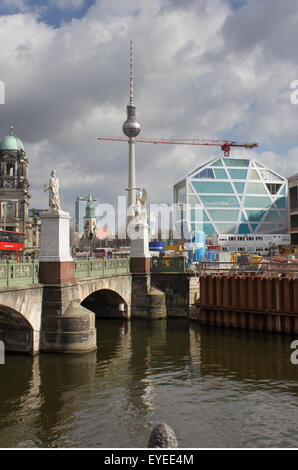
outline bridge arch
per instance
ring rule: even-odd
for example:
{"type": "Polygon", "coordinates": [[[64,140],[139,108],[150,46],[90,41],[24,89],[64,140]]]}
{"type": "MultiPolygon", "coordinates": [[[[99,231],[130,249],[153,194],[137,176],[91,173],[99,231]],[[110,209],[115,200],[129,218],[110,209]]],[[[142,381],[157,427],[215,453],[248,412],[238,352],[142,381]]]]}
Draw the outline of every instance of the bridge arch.
{"type": "Polygon", "coordinates": [[[96,317],[100,319],[119,318],[127,318],[127,306],[125,301],[122,296],[118,293],[110,289],[102,289],[92,293],[81,302],[82,306],[95,313],[96,317]],[[120,304],[125,306],[125,313],[121,313],[119,308],[120,304]]]}
{"type": "Polygon", "coordinates": [[[5,351],[34,353],[38,352],[40,341],[40,333],[43,292],[43,287],[39,285],[34,286],[29,285],[20,287],[0,288],[0,338],[5,344],[5,351]]]}
{"type": "Polygon", "coordinates": [[[126,307],[126,317],[130,319],[131,303],[131,276],[129,273],[128,275],[110,276],[100,278],[85,280],[81,280],[79,283],[79,288],[77,291],[80,303],[84,307],[94,312],[98,318],[123,318],[119,312],[119,304],[124,303],[126,307]]]}
{"type": "Polygon", "coordinates": [[[22,352],[32,353],[34,350],[34,330],[31,324],[21,313],[10,307],[0,304],[0,340],[4,342],[6,352],[22,352]]]}

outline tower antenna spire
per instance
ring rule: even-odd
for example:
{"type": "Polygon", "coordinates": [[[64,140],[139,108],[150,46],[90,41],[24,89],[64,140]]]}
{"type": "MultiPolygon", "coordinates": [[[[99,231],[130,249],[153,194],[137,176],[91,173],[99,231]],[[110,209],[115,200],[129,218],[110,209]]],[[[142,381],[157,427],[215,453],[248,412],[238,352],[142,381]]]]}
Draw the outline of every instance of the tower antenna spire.
{"type": "Polygon", "coordinates": [[[136,203],[136,181],[135,158],[135,137],[137,137],[141,130],[141,126],[136,119],[136,106],[134,105],[133,88],[133,50],[132,41],[130,41],[130,98],[129,105],[127,105],[127,118],[122,127],[123,133],[128,137],[129,149],[129,160],[128,183],[128,207],[134,207],[136,203]]]}
{"type": "Polygon", "coordinates": [[[134,104],[133,87],[133,42],[131,39],[130,44],[130,105],[132,105],[134,104]]]}

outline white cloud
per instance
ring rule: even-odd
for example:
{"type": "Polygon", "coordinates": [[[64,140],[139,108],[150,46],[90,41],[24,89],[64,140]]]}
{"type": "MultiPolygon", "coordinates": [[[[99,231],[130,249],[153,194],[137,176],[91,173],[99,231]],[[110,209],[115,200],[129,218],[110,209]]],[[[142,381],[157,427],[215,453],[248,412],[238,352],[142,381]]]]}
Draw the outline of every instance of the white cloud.
{"type": "MultiPolygon", "coordinates": [[[[30,163],[30,177],[33,207],[46,203],[46,196],[42,195],[42,187],[52,167],[56,168],[61,184],[61,198],[66,209],[73,209],[75,195],[91,191],[107,202],[124,193],[127,182],[127,145],[123,143],[102,143],[96,138],[104,135],[121,135],[129,91],[129,39],[134,40],[135,92],[137,115],[142,127],[141,137],[230,138],[234,140],[257,141],[262,145],[258,151],[248,153],[286,175],[297,172],[297,107],[290,103],[290,83],[297,78],[296,56],[292,50],[292,40],[298,29],[298,19],[291,2],[274,0],[253,1],[235,11],[223,0],[177,2],[173,0],[100,0],[91,7],[85,17],[53,29],[38,20],[36,12],[0,17],[1,71],[6,87],[6,103],[0,116],[1,133],[5,134],[10,122],[14,122],[17,134],[25,143],[30,163]],[[288,147],[283,155],[280,146],[288,147]],[[282,46],[285,51],[284,58],[281,53],[282,46]]],[[[138,184],[147,186],[151,201],[171,201],[173,184],[214,154],[214,148],[138,144],[136,151],[138,184]]],[[[59,2],[60,6],[79,8],[81,0],[59,2]]]]}
{"type": "Polygon", "coordinates": [[[81,8],[86,2],[86,0],[49,0],[48,2],[49,6],[55,7],[60,9],[63,10],[76,10],[81,8]]]}

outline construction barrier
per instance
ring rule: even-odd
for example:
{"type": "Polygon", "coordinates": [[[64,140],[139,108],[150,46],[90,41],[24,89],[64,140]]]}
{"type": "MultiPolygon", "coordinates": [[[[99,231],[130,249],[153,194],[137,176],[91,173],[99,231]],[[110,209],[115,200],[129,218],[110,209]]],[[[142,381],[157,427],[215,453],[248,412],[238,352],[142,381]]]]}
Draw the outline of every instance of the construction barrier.
{"type": "Polygon", "coordinates": [[[286,277],[271,277],[228,275],[203,275],[200,279],[200,319],[202,324],[225,327],[285,333],[298,333],[298,278],[286,277]]]}

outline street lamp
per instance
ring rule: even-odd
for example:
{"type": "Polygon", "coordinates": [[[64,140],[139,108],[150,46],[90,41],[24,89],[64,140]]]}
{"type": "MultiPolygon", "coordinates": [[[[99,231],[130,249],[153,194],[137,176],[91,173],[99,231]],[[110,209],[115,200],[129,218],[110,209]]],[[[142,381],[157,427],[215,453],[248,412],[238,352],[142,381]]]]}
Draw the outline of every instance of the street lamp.
{"type": "Polygon", "coordinates": [[[6,224],[7,212],[7,202],[2,202],[3,214],[3,229],[5,232],[6,228],[6,224]]]}
{"type": "Polygon", "coordinates": [[[89,238],[89,257],[93,256],[92,255],[92,249],[93,239],[94,239],[96,235],[95,236],[96,227],[94,227],[92,231],[91,229],[87,235],[88,240],[89,238]]]}

